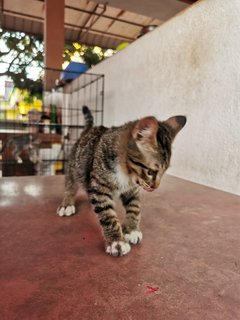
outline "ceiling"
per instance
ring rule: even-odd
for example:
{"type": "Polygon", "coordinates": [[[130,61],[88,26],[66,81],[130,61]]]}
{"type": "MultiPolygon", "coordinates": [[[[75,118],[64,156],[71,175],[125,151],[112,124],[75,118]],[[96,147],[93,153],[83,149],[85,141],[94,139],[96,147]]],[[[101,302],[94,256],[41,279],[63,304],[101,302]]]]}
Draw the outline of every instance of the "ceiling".
{"type": "MultiPolygon", "coordinates": [[[[138,37],[145,26],[154,25],[158,26],[197,0],[109,0],[108,3],[98,3],[93,1],[83,0],[65,0],[65,40],[77,41],[89,45],[97,45],[104,48],[116,48],[121,42],[132,42],[138,37]]],[[[1,0],[1,27],[8,30],[21,31],[41,36],[43,35],[44,15],[44,0],[1,0]]]]}

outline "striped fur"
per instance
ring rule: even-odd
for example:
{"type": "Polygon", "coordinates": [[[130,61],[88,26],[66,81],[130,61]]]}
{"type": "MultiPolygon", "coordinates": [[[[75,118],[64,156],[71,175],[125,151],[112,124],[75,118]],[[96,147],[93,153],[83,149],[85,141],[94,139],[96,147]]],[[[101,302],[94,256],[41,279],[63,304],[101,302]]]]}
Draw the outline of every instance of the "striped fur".
{"type": "Polygon", "coordinates": [[[82,111],[84,115],[85,123],[85,129],[91,128],[93,125],[93,117],[88,107],[87,106],[83,106],[82,111]]]}
{"type": "Polygon", "coordinates": [[[126,255],[130,250],[129,243],[139,243],[143,237],[139,229],[140,217],[140,209],[139,190],[153,191],[159,186],[161,178],[169,165],[171,156],[171,145],[176,134],[182,129],[187,119],[183,116],[176,116],[162,122],[153,117],[146,117],[118,127],[107,128],[102,126],[93,128],[93,117],[88,107],[84,106],[83,112],[85,119],[85,128],[72,150],[65,182],[66,188],[63,200],[57,212],[61,216],[75,214],[74,197],[79,185],[86,190],[102,228],[106,244],[106,252],[112,255],[126,255]],[[126,218],[121,226],[116,213],[114,200],[115,196],[119,196],[126,211],[126,218]]]}

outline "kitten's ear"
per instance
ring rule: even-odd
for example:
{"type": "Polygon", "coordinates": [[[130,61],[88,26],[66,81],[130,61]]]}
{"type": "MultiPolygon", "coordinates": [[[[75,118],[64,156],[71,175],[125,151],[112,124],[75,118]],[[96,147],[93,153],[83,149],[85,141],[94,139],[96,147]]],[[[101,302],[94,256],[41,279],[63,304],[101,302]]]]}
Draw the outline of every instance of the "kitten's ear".
{"type": "Polygon", "coordinates": [[[156,136],[159,124],[158,123],[157,119],[153,117],[146,117],[138,121],[133,129],[132,134],[133,138],[137,140],[149,140],[156,141],[156,136]]]}
{"type": "Polygon", "coordinates": [[[183,116],[177,115],[179,116],[175,116],[171,117],[165,121],[163,123],[167,125],[167,126],[170,130],[170,131],[172,138],[173,139],[180,130],[185,126],[187,119],[185,116],[183,116]]]}

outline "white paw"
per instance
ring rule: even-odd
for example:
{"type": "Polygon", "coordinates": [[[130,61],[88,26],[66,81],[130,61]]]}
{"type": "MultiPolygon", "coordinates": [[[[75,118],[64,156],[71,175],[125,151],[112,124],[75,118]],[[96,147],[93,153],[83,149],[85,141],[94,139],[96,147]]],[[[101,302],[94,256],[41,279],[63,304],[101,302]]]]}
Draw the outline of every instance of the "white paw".
{"type": "Polygon", "coordinates": [[[22,164],[23,162],[23,161],[19,156],[17,159],[17,163],[22,164]]]}
{"type": "Polygon", "coordinates": [[[114,242],[107,246],[106,249],[106,253],[107,253],[113,256],[121,256],[126,255],[129,251],[130,253],[131,248],[129,244],[123,241],[114,241],[114,242]]]}
{"type": "Polygon", "coordinates": [[[71,205],[66,207],[62,207],[60,206],[57,210],[57,214],[62,217],[63,216],[70,216],[74,214],[75,214],[75,206],[73,205],[71,205]]]}
{"type": "Polygon", "coordinates": [[[137,230],[134,230],[129,233],[124,235],[126,241],[127,241],[132,244],[136,244],[141,242],[143,237],[143,236],[142,232],[137,230]]]}

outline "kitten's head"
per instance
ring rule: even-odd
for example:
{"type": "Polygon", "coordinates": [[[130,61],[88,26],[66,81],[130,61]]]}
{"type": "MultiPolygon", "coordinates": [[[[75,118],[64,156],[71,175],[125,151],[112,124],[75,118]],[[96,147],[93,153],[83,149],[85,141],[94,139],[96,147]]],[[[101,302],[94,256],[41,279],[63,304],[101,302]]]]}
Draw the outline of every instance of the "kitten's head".
{"type": "Polygon", "coordinates": [[[174,116],[163,122],[159,122],[155,117],[146,117],[138,121],[134,126],[131,133],[131,138],[128,144],[127,153],[127,163],[128,171],[133,182],[141,186],[145,191],[152,191],[158,187],[162,176],[168,167],[169,167],[171,155],[171,145],[176,135],[184,126],[186,122],[186,117],[182,116],[174,116]]]}

